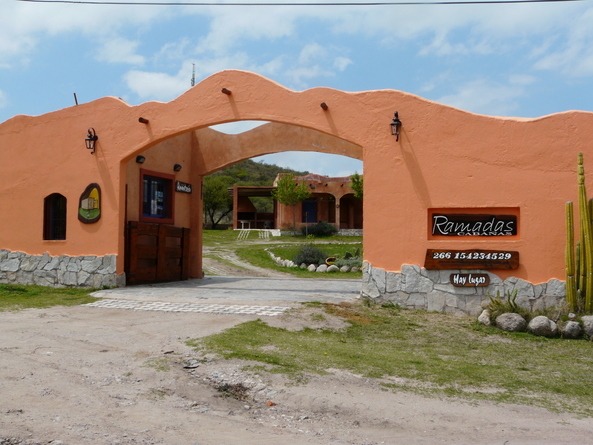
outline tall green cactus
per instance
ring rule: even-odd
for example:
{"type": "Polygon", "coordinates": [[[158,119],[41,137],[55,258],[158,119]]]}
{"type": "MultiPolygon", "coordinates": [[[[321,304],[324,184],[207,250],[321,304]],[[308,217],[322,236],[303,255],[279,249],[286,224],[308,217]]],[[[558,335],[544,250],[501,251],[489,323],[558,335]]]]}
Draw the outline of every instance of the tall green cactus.
{"type": "Polygon", "coordinates": [[[573,311],[576,309],[577,295],[577,283],[575,277],[574,239],[573,205],[573,202],[566,202],[566,209],[567,242],[566,247],[566,294],[567,302],[573,311]]]}
{"type": "Polygon", "coordinates": [[[592,207],[593,203],[587,199],[583,158],[583,154],[579,152],[578,161],[578,192],[579,228],[580,240],[576,246],[576,263],[574,253],[574,222],[572,201],[566,204],[567,239],[566,254],[566,284],[567,302],[573,310],[577,309],[579,302],[584,298],[584,311],[588,313],[593,312],[593,230],[591,218],[593,213],[592,207]]]}
{"type": "Polygon", "coordinates": [[[589,203],[587,198],[583,160],[583,154],[579,152],[578,163],[578,179],[579,201],[579,216],[583,237],[581,241],[581,255],[584,256],[584,263],[586,279],[585,288],[583,294],[585,299],[584,306],[585,311],[589,313],[593,310],[593,236],[591,222],[591,216],[589,210],[589,203]]]}

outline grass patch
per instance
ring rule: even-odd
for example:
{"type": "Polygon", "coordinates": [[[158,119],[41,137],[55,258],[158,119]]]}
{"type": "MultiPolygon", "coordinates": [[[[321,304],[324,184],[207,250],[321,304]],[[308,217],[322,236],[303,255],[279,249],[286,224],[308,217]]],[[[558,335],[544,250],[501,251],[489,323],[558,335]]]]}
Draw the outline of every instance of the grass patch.
{"type": "Polygon", "coordinates": [[[402,310],[394,306],[335,305],[323,304],[327,312],[345,318],[349,323],[349,327],[340,331],[306,329],[296,332],[269,326],[261,320],[247,322],[215,335],[187,343],[204,351],[217,353],[227,359],[235,358],[261,363],[267,371],[282,373],[296,380],[306,378],[307,374],[316,373],[322,374],[333,368],[346,370],[369,377],[382,379],[387,388],[405,389],[433,395],[453,396],[467,399],[536,405],[550,410],[574,412],[593,417],[593,342],[550,339],[523,334],[507,333],[480,325],[467,318],[444,314],[402,310]],[[390,377],[404,379],[406,384],[390,382],[390,377]]]}
{"type": "MultiPolygon", "coordinates": [[[[235,252],[241,259],[259,267],[270,269],[290,274],[300,278],[333,279],[357,279],[362,277],[362,271],[342,273],[343,272],[327,273],[323,273],[311,272],[305,269],[295,268],[289,268],[278,266],[271,258],[265,249],[271,247],[274,254],[284,259],[292,259],[289,253],[293,251],[290,247],[285,246],[276,248],[272,245],[257,244],[237,247],[235,252]],[[285,258],[282,252],[289,252],[285,258]]],[[[332,251],[337,250],[337,246],[344,246],[344,250],[352,249],[352,244],[330,244],[333,246],[332,251]]],[[[300,244],[294,248],[294,252],[298,252],[300,248],[300,244]]],[[[321,249],[325,249],[325,244],[320,244],[321,249]]]]}
{"type": "MultiPolygon", "coordinates": [[[[350,252],[352,255],[358,249],[362,250],[362,243],[358,242],[359,243],[351,243],[347,244],[343,243],[313,243],[313,245],[325,253],[326,257],[334,257],[343,258],[346,252],[350,252]]],[[[275,247],[269,247],[268,250],[281,258],[286,259],[293,260],[294,258],[299,252],[303,244],[297,245],[283,245],[275,247]]]]}
{"type": "Polygon", "coordinates": [[[0,311],[12,311],[30,308],[45,308],[53,306],[70,306],[90,303],[99,299],[89,296],[95,289],[67,288],[55,288],[39,286],[30,286],[7,284],[0,284],[0,311]]]}
{"type": "MultiPolygon", "coordinates": [[[[240,232],[236,230],[203,230],[203,245],[207,247],[221,247],[229,245],[246,244],[251,243],[254,241],[260,240],[258,231],[251,231],[247,239],[243,240],[236,240],[240,232]]],[[[300,234],[295,236],[291,235],[282,235],[278,237],[271,237],[268,239],[274,243],[280,243],[284,244],[291,243],[303,244],[310,243],[312,240],[300,234]]],[[[342,242],[347,243],[362,242],[362,237],[344,236],[337,235],[327,238],[323,238],[323,242],[342,242]]],[[[316,243],[320,241],[315,240],[316,243]]]]}

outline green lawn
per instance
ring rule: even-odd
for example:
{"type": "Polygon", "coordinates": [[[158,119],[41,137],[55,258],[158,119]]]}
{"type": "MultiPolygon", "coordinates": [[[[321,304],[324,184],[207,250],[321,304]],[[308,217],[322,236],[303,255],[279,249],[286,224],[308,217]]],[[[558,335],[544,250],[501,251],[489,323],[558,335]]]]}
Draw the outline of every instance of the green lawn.
{"type": "Polygon", "coordinates": [[[5,284],[0,284],[0,311],[11,311],[29,308],[45,308],[53,306],[70,306],[89,303],[98,299],[88,295],[94,290],[90,289],[70,288],[54,288],[39,286],[29,286],[5,284]]]}
{"type": "Polygon", "coordinates": [[[267,250],[284,259],[292,260],[302,245],[313,244],[326,253],[328,257],[337,255],[341,258],[347,252],[354,254],[358,248],[362,252],[362,237],[334,236],[326,238],[309,238],[302,236],[285,235],[278,237],[271,237],[267,239],[259,239],[258,232],[252,231],[246,240],[236,240],[240,231],[228,230],[205,230],[203,236],[203,245],[215,249],[232,249],[240,259],[256,266],[290,274],[302,278],[354,279],[362,278],[362,271],[344,273],[340,272],[330,273],[320,273],[294,268],[279,267],[271,258],[267,250]]]}
{"type": "Polygon", "coordinates": [[[306,329],[296,332],[269,326],[261,320],[251,321],[206,338],[193,340],[188,343],[205,353],[214,352],[225,358],[235,358],[262,363],[252,369],[283,373],[298,381],[313,373],[326,373],[330,369],[343,369],[372,378],[380,378],[386,389],[407,390],[429,395],[451,396],[469,400],[481,400],[534,405],[557,411],[573,412],[586,416],[593,416],[593,341],[550,339],[519,333],[512,334],[480,325],[472,319],[447,314],[402,310],[394,306],[336,305],[320,305],[326,312],[336,314],[349,321],[349,326],[342,331],[306,329]]]}

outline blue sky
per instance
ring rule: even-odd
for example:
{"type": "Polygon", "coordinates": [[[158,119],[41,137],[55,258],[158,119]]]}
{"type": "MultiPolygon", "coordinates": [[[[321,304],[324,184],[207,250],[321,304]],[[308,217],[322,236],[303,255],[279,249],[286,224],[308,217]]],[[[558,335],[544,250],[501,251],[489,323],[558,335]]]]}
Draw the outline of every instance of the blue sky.
{"type": "MultiPolygon", "coordinates": [[[[194,63],[197,81],[223,69],[241,69],[256,72],[296,91],[322,86],[349,91],[396,89],[476,113],[505,116],[536,117],[573,109],[593,111],[593,1],[523,4],[366,6],[135,6],[27,3],[14,0],[0,0],[0,123],[18,114],[39,115],[73,105],[75,92],[81,104],[105,96],[117,96],[134,105],[152,100],[169,101],[189,89],[194,63]]],[[[289,153],[267,156],[263,161],[338,177],[362,170],[360,161],[320,154],[289,153]]],[[[234,133],[249,127],[245,124],[223,129],[234,133]]]]}

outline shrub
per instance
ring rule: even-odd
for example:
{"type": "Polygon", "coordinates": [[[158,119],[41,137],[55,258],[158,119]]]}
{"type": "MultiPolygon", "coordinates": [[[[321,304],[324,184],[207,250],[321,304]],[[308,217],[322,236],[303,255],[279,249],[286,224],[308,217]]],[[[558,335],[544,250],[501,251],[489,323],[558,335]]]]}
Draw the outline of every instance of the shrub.
{"type": "Polygon", "coordinates": [[[356,257],[351,257],[349,258],[339,259],[333,264],[340,268],[344,266],[347,266],[351,268],[353,267],[357,267],[360,269],[362,266],[362,258],[356,257]]]}
{"type": "Polygon", "coordinates": [[[300,229],[303,235],[308,234],[312,235],[316,237],[327,237],[337,234],[338,230],[335,226],[325,221],[322,221],[312,226],[304,226],[300,229]]]}
{"type": "Polygon", "coordinates": [[[498,290],[496,297],[489,296],[490,302],[487,307],[490,312],[491,321],[495,321],[496,317],[504,313],[516,313],[522,316],[528,321],[530,318],[529,310],[522,308],[516,303],[517,293],[517,289],[514,289],[513,292],[507,291],[505,297],[501,297],[500,293],[498,290]]]}
{"type": "Polygon", "coordinates": [[[298,265],[304,263],[308,265],[311,264],[324,264],[327,256],[323,251],[315,246],[310,244],[307,244],[302,247],[293,260],[294,263],[298,265]]]}

